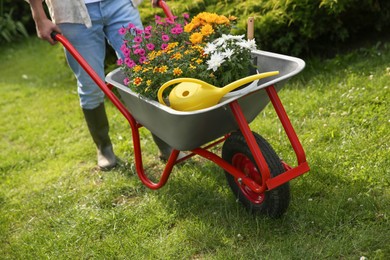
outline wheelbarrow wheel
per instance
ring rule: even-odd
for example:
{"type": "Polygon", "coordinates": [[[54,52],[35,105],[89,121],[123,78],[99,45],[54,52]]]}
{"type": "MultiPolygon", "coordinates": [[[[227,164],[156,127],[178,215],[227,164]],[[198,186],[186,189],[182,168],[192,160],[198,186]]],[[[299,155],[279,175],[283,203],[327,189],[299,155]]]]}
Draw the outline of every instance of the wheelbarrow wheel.
{"type": "MultiPolygon", "coordinates": [[[[290,194],[289,183],[286,183],[272,190],[259,194],[251,190],[249,187],[242,183],[240,184],[236,178],[227,172],[225,171],[227,181],[231,189],[239,201],[251,212],[257,214],[264,214],[274,218],[278,218],[284,214],[288,207],[290,199],[290,194]]],[[[225,142],[222,149],[222,158],[226,161],[230,163],[235,167],[240,170],[257,183],[261,185],[262,181],[261,173],[256,165],[252,154],[243,135],[238,132],[234,132],[225,142]]],[[[284,168],[280,159],[271,146],[266,140],[256,133],[253,133],[257,143],[267,163],[270,170],[271,177],[274,177],[284,172],[284,168]]]]}

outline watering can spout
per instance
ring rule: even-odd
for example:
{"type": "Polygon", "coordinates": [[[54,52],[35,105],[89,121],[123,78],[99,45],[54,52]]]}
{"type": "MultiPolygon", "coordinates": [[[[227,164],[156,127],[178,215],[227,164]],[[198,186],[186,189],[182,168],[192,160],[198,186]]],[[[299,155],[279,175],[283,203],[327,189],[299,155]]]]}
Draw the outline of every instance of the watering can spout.
{"type": "Polygon", "coordinates": [[[229,84],[222,88],[216,87],[206,82],[197,79],[189,78],[178,78],[167,82],[161,86],[158,92],[158,99],[160,103],[165,105],[162,94],[166,88],[172,85],[177,84],[171,91],[169,95],[169,102],[171,107],[176,110],[183,111],[192,111],[207,108],[217,104],[224,95],[235,89],[253,81],[272,76],[279,75],[278,70],[264,73],[252,75],[238,80],[229,84]]]}

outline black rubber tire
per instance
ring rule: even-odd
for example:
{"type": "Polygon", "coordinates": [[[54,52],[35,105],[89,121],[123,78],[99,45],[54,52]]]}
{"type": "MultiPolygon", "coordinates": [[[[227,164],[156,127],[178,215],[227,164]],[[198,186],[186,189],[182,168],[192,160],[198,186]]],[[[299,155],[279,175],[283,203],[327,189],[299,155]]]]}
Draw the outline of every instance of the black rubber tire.
{"type": "MultiPolygon", "coordinates": [[[[274,189],[259,195],[253,192],[247,187],[244,185],[239,185],[238,181],[230,174],[225,171],[227,181],[232,191],[240,202],[251,212],[257,214],[265,214],[272,218],[279,218],[285,213],[289,205],[290,199],[290,192],[289,183],[286,183],[274,189]]],[[[247,171],[241,168],[253,167],[251,172],[252,176],[249,176],[258,183],[261,184],[261,173],[256,165],[252,154],[243,135],[239,132],[234,132],[225,142],[222,149],[222,158],[244,172],[248,176],[247,171]]],[[[271,178],[277,176],[285,171],[282,162],[271,146],[266,140],[256,133],[253,133],[257,143],[270,169],[271,178]]]]}

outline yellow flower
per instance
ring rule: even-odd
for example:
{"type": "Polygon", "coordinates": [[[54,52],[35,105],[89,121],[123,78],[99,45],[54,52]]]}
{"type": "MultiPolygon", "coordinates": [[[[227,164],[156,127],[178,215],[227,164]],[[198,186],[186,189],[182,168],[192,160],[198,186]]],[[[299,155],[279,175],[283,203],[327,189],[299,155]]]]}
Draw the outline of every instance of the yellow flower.
{"type": "Polygon", "coordinates": [[[203,36],[208,36],[214,33],[214,29],[213,28],[210,24],[208,24],[204,25],[201,29],[201,32],[203,36]]]}
{"type": "Polygon", "coordinates": [[[193,23],[191,22],[192,23],[188,23],[188,24],[184,26],[184,31],[188,33],[190,32],[195,28],[193,23]]]}
{"type": "Polygon", "coordinates": [[[172,57],[172,59],[179,60],[184,56],[179,52],[175,53],[172,57]]]}
{"type": "Polygon", "coordinates": [[[148,59],[149,61],[153,61],[157,56],[157,52],[155,51],[151,51],[153,52],[148,53],[148,59]]]}
{"type": "Polygon", "coordinates": [[[180,68],[176,67],[175,69],[174,67],[173,74],[173,75],[178,76],[180,76],[183,72],[180,68]]]}
{"type": "Polygon", "coordinates": [[[203,35],[200,33],[194,33],[190,36],[190,40],[192,44],[197,44],[201,43],[203,39],[203,35]]]}
{"type": "Polygon", "coordinates": [[[168,70],[168,66],[164,65],[160,67],[159,70],[160,73],[164,73],[168,70]]]}
{"type": "Polygon", "coordinates": [[[206,23],[203,21],[204,20],[199,17],[201,16],[197,16],[193,18],[191,22],[192,23],[194,27],[193,29],[195,29],[204,24],[206,23]]]}
{"type": "Polygon", "coordinates": [[[207,23],[212,24],[216,23],[216,22],[219,18],[219,16],[217,14],[213,13],[206,13],[204,17],[204,19],[207,23]]]}
{"type": "Polygon", "coordinates": [[[151,80],[147,80],[146,82],[147,86],[149,86],[153,83],[152,82],[151,80]]]}
{"type": "Polygon", "coordinates": [[[133,67],[133,71],[137,73],[138,72],[142,70],[142,66],[138,65],[137,65],[133,67]]]}
{"type": "Polygon", "coordinates": [[[229,20],[232,21],[236,21],[237,19],[237,17],[235,16],[229,16],[229,20]]]}
{"type": "Polygon", "coordinates": [[[216,21],[216,23],[220,25],[224,24],[228,25],[230,24],[230,20],[225,16],[222,15],[218,17],[216,21]]]}
{"type": "Polygon", "coordinates": [[[195,70],[197,67],[191,64],[189,65],[190,69],[195,70]]]}
{"type": "Polygon", "coordinates": [[[138,77],[136,77],[133,81],[133,83],[137,86],[139,86],[142,82],[142,78],[138,77]]]}
{"type": "Polygon", "coordinates": [[[178,46],[180,44],[177,42],[171,42],[173,43],[169,43],[167,47],[168,50],[170,50],[178,46]]]}

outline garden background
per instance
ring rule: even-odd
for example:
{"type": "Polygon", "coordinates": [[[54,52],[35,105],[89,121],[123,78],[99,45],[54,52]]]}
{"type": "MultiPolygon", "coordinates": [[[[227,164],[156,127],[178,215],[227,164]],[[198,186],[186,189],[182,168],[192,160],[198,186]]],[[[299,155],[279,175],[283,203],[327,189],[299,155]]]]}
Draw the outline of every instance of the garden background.
{"type": "MultiPolygon", "coordinates": [[[[115,151],[121,160],[121,165],[111,172],[101,172],[95,169],[95,152],[79,107],[74,78],[65,64],[61,48],[36,39],[28,5],[23,1],[1,0],[0,5],[0,136],[0,254],[3,259],[78,258],[160,259],[361,259],[388,259],[390,255],[389,236],[390,185],[389,156],[390,14],[390,2],[385,0],[368,0],[212,1],[167,1],[175,14],[187,12],[193,15],[204,10],[240,17],[237,33],[244,33],[246,17],[252,16],[256,18],[255,37],[261,49],[303,58],[306,62],[305,70],[289,81],[279,94],[306,152],[311,171],[291,182],[291,203],[286,215],[277,220],[251,215],[237,202],[228,187],[222,170],[211,163],[197,158],[175,169],[167,185],[159,191],[150,191],[142,185],[135,174],[130,131],[126,121],[111,104],[107,103],[115,151]]],[[[268,106],[251,125],[252,129],[265,137],[285,160],[293,164],[295,160],[272,108],[268,106]]],[[[148,172],[157,173],[165,166],[157,160],[157,151],[147,131],[142,131],[142,144],[145,150],[144,158],[148,172]]],[[[140,6],[144,21],[150,20],[158,10],[152,10],[147,0],[140,6]]],[[[112,54],[107,62],[107,70],[111,70],[112,54]]]]}

